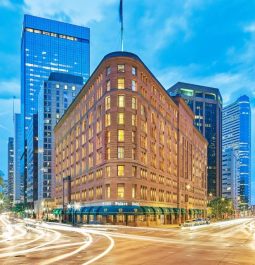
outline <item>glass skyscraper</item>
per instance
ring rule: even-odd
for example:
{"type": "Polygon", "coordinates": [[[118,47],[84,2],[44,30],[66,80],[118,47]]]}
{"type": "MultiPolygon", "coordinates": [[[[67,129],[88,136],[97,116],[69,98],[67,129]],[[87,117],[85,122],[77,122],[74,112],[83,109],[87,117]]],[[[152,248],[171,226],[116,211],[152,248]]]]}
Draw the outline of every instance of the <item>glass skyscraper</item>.
{"type": "Polygon", "coordinates": [[[38,140],[39,138],[38,147],[38,199],[52,198],[52,183],[54,151],[54,127],[81,89],[83,85],[83,81],[81,76],[77,76],[61,73],[51,73],[51,74],[48,80],[44,82],[44,87],[40,90],[38,100],[39,105],[38,108],[38,140]]]}
{"type": "Polygon", "coordinates": [[[24,176],[25,197],[27,197],[27,172],[26,168],[27,162],[27,158],[26,147],[32,139],[28,139],[28,127],[33,115],[37,113],[38,103],[38,93],[45,80],[47,80],[51,72],[59,72],[82,76],[84,84],[88,78],[90,71],[90,32],[89,28],[37,17],[29,15],[25,15],[23,25],[21,45],[21,106],[23,134],[23,152],[21,164],[24,168],[20,170],[24,176]]]}
{"type": "Polygon", "coordinates": [[[207,139],[208,143],[208,165],[207,178],[208,194],[210,197],[221,196],[222,192],[222,121],[222,98],[219,89],[210,87],[203,86],[180,82],[178,82],[167,91],[171,95],[179,95],[184,98],[186,102],[192,110],[195,115],[194,123],[197,128],[203,135],[207,139]]]}
{"type": "Polygon", "coordinates": [[[240,97],[233,103],[223,108],[223,123],[222,158],[223,162],[222,167],[222,190],[223,196],[233,199],[235,207],[247,208],[251,202],[251,113],[249,97],[245,95],[240,97]]]}

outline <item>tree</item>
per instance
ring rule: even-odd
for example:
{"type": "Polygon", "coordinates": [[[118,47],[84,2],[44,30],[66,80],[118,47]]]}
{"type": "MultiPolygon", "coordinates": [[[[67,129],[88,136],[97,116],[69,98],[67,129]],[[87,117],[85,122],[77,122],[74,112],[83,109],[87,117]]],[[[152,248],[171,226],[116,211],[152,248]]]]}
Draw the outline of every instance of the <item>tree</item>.
{"type": "Polygon", "coordinates": [[[221,219],[233,214],[234,212],[233,203],[231,199],[223,198],[218,197],[210,201],[208,205],[211,209],[211,215],[217,219],[221,219]]]}

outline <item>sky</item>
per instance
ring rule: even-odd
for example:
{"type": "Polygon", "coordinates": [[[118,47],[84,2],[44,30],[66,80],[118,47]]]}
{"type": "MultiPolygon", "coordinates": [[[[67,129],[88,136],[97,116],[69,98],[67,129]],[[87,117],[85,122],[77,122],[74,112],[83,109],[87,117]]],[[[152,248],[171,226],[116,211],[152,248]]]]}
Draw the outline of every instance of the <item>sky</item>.
{"type": "MultiPolygon", "coordinates": [[[[124,50],[136,53],[154,74],[166,89],[179,81],[187,82],[219,88],[224,100],[224,105],[228,105],[244,94],[250,96],[252,108],[252,140],[255,136],[255,11],[255,0],[156,0],[124,0],[124,50]]],[[[0,28],[0,169],[7,173],[7,147],[8,137],[13,135],[13,96],[15,96],[14,105],[16,113],[20,111],[20,45],[23,16],[25,13],[86,26],[91,29],[91,74],[105,54],[113,51],[120,50],[120,27],[118,13],[119,0],[49,0],[45,1],[37,0],[0,0],[0,15],[1,19],[0,28]]],[[[252,162],[253,173],[252,177],[255,179],[255,167],[254,154],[252,162]]],[[[251,154],[255,153],[254,142],[251,154]]]]}

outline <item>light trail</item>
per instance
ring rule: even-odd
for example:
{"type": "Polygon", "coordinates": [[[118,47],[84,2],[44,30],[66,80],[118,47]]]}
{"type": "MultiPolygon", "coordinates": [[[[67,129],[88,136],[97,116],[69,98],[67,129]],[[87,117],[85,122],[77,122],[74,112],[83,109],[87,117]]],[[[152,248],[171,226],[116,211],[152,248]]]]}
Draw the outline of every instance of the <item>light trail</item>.
{"type": "Polygon", "coordinates": [[[82,246],[75,250],[61,255],[55,257],[47,260],[47,261],[42,262],[41,265],[46,265],[51,264],[55,262],[59,261],[72,256],[80,252],[88,247],[92,244],[93,240],[91,235],[87,233],[82,233],[83,235],[88,237],[88,241],[83,241],[86,242],[86,243],[82,245],[82,246]]]}

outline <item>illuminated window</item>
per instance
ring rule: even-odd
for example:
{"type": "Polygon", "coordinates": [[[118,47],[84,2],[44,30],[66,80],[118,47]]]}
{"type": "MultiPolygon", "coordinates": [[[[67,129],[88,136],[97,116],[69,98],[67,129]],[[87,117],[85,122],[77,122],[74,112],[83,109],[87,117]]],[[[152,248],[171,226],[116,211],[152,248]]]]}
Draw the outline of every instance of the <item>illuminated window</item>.
{"type": "Polygon", "coordinates": [[[106,90],[109,91],[110,91],[111,87],[111,85],[110,80],[107,80],[106,83],[106,90]]]}
{"type": "Polygon", "coordinates": [[[59,84],[56,84],[56,88],[59,88],[60,87],[59,84]]]}
{"type": "Polygon", "coordinates": [[[137,172],[136,174],[137,170],[137,167],[136,166],[132,166],[132,177],[136,177],[136,176],[137,172]]]}
{"type": "Polygon", "coordinates": [[[118,147],[118,159],[123,159],[124,157],[124,147],[118,147]]]}
{"type": "Polygon", "coordinates": [[[111,101],[110,95],[109,97],[108,95],[105,99],[105,110],[106,110],[110,109],[111,101]]]}
{"type": "Polygon", "coordinates": [[[67,85],[64,85],[64,89],[67,90],[67,85]]]}
{"type": "Polygon", "coordinates": [[[120,89],[125,89],[125,79],[123,78],[118,78],[117,81],[117,88],[120,89]]]}
{"type": "Polygon", "coordinates": [[[110,126],[111,124],[111,118],[110,113],[107,113],[105,116],[105,126],[110,126]]]}
{"type": "Polygon", "coordinates": [[[106,148],[106,159],[109,160],[110,158],[110,148],[106,148]]]}
{"type": "Polygon", "coordinates": [[[118,123],[119,125],[123,125],[125,123],[124,118],[124,113],[118,113],[118,123]]]}
{"type": "Polygon", "coordinates": [[[106,187],[106,198],[109,199],[110,197],[110,184],[107,184],[106,187]]]}
{"type": "Polygon", "coordinates": [[[110,166],[107,166],[106,169],[106,176],[109,177],[110,177],[110,166]]]}
{"type": "Polygon", "coordinates": [[[106,134],[106,143],[108,143],[109,145],[110,141],[110,131],[107,131],[106,134]]]}
{"type": "Polygon", "coordinates": [[[137,101],[135,97],[132,97],[132,109],[137,109],[137,101]]]}
{"type": "Polygon", "coordinates": [[[120,142],[124,142],[124,130],[118,130],[118,141],[120,142]]]}
{"type": "Polygon", "coordinates": [[[120,199],[124,198],[124,187],[125,189],[124,184],[117,184],[117,195],[118,199],[120,199]]]}
{"type": "Polygon", "coordinates": [[[135,183],[132,187],[132,198],[135,199],[137,195],[137,186],[135,183]]]}
{"type": "Polygon", "coordinates": [[[125,96],[123,95],[118,95],[118,107],[122,108],[125,107],[125,96]]]}
{"type": "Polygon", "coordinates": [[[117,168],[118,172],[118,176],[123,177],[124,176],[124,172],[125,166],[123,165],[118,165],[117,168]]]}
{"type": "Polygon", "coordinates": [[[125,72],[125,65],[123,64],[118,64],[117,67],[118,72],[125,72]]]}
{"type": "Polygon", "coordinates": [[[136,116],[135,114],[132,114],[132,126],[136,126],[137,125],[137,121],[136,116]]]}
{"type": "Polygon", "coordinates": [[[76,89],[76,87],[74,86],[72,86],[72,90],[75,91],[76,89]]]}
{"type": "Polygon", "coordinates": [[[135,80],[132,80],[132,91],[137,91],[137,84],[135,80]]]}

